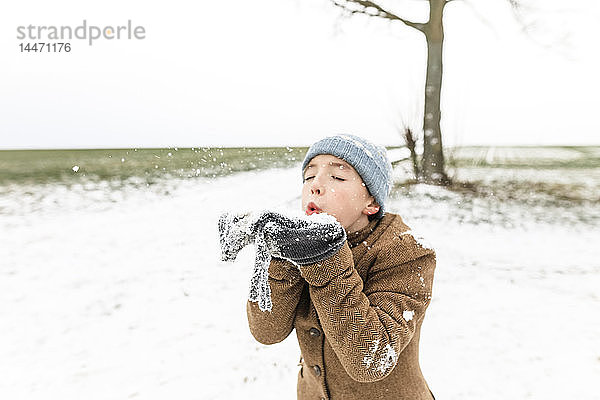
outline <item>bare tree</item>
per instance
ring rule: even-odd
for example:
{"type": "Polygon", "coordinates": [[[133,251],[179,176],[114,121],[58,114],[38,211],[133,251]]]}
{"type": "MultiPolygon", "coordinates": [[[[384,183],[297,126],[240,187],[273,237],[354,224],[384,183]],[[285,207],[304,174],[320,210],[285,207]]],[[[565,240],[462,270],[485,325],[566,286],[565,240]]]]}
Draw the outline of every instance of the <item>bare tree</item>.
{"type": "MultiPolygon", "coordinates": [[[[454,0],[424,0],[429,2],[429,20],[424,23],[414,22],[401,17],[372,1],[358,0],[331,0],[335,6],[339,7],[351,15],[360,14],[399,22],[422,33],[425,37],[427,46],[427,60],[424,109],[423,132],[423,152],[417,178],[422,182],[440,185],[449,185],[451,181],[445,170],[440,123],[441,116],[440,105],[443,70],[443,62],[442,58],[444,37],[443,20],[444,5],[454,0]]],[[[514,11],[518,9],[520,3],[516,0],[508,0],[514,11]]]]}

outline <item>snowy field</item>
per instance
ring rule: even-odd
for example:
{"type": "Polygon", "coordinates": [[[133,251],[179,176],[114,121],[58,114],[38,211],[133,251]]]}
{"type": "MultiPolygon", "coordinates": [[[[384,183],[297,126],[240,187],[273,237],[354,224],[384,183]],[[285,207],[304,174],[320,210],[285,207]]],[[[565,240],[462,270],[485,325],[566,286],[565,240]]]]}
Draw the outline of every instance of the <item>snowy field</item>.
{"type": "MultiPolygon", "coordinates": [[[[294,333],[282,343],[266,347],[253,340],[246,324],[245,305],[253,255],[252,248],[244,249],[235,263],[220,262],[216,226],[219,212],[266,208],[286,210],[300,207],[300,171],[296,168],[241,173],[214,179],[183,180],[170,186],[168,196],[140,190],[126,194],[114,192],[109,202],[83,190],[46,186],[45,206],[22,204],[28,212],[0,215],[0,399],[224,399],[295,399],[299,352],[294,333]]],[[[432,301],[422,328],[420,354],[423,373],[437,399],[600,399],[600,228],[600,208],[597,204],[532,206],[526,201],[494,202],[483,199],[467,201],[463,196],[440,188],[421,185],[395,195],[389,207],[436,246],[438,258],[432,301]]],[[[4,199],[4,209],[14,209],[15,199],[4,199]]]]}

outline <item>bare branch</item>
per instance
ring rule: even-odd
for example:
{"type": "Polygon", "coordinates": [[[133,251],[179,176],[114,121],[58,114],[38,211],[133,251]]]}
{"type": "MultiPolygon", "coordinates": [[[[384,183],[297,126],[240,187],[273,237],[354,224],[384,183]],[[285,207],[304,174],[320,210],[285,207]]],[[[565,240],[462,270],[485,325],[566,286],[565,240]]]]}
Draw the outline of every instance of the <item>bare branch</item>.
{"type": "Polygon", "coordinates": [[[524,33],[528,34],[535,29],[535,22],[527,22],[524,16],[527,15],[541,14],[541,9],[533,6],[525,1],[521,0],[507,0],[511,8],[513,15],[515,19],[520,25],[524,33]]]}
{"type": "Polygon", "coordinates": [[[521,2],[518,0],[507,0],[510,5],[513,12],[513,15],[515,19],[521,26],[524,33],[528,33],[531,27],[530,24],[527,24],[524,19],[522,15],[522,11],[523,7],[521,2]]]}
{"type": "Polygon", "coordinates": [[[384,9],[374,2],[366,0],[346,0],[343,3],[337,0],[331,0],[334,5],[341,8],[351,15],[356,14],[362,14],[373,17],[378,17],[391,20],[397,20],[412,28],[416,29],[422,32],[425,31],[426,24],[413,22],[400,17],[384,9]],[[349,7],[350,4],[358,6],[358,8],[353,8],[349,7]]]}
{"type": "MultiPolygon", "coordinates": [[[[558,51],[568,58],[572,57],[568,51],[573,47],[570,43],[570,32],[565,32],[564,29],[552,39],[545,41],[541,39],[540,34],[549,31],[545,25],[551,24],[551,19],[548,14],[551,13],[550,8],[544,10],[528,0],[506,0],[510,5],[513,15],[520,27],[523,34],[535,44],[549,50],[558,51]],[[531,15],[537,15],[537,18],[532,18],[531,15]],[[546,14],[544,18],[538,16],[546,14]]],[[[568,11],[564,9],[554,10],[554,12],[563,15],[568,11]]]]}
{"type": "MultiPolygon", "coordinates": [[[[499,35],[497,31],[492,24],[484,15],[480,13],[476,7],[469,1],[464,0],[463,3],[464,4],[468,6],[476,17],[491,30],[493,31],[497,38],[499,35]]],[[[447,0],[450,1],[455,1],[453,0],[447,0]]]]}
{"type": "Polygon", "coordinates": [[[521,6],[520,2],[517,0],[508,0],[509,3],[513,9],[518,10],[521,6]]]}

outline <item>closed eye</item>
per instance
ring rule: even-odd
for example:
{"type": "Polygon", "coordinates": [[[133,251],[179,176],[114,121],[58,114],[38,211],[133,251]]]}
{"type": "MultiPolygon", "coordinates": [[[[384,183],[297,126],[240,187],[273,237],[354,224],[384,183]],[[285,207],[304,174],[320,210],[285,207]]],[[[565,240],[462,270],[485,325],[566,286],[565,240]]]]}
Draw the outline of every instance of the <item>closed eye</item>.
{"type": "MultiPolygon", "coordinates": [[[[332,178],[336,180],[343,181],[347,180],[333,175],[331,175],[332,178]]],[[[309,181],[307,180],[312,179],[315,177],[313,176],[309,176],[304,178],[304,182],[309,181]]]]}

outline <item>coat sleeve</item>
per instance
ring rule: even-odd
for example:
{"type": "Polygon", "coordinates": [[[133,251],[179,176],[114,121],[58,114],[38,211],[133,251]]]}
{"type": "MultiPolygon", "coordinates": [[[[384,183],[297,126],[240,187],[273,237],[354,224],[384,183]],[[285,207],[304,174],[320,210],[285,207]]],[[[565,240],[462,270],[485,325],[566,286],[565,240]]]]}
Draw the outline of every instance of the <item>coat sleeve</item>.
{"type": "Polygon", "coordinates": [[[380,251],[364,283],[354,266],[352,254],[347,242],[336,255],[321,262],[300,267],[301,273],[309,285],[310,296],[317,311],[324,333],[341,363],[351,378],[360,382],[373,382],[383,379],[394,369],[399,355],[412,339],[418,322],[422,319],[431,298],[432,283],[436,260],[434,250],[421,246],[411,235],[400,242],[392,240],[390,245],[380,251]]]}
{"type": "Polygon", "coordinates": [[[306,283],[301,277],[297,267],[287,260],[272,258],[269,267],[269,277],[268,279],[271,290],[271,297],[273,306],[271,311],[261,311],[258,306],[258,303],[247,301],[246,309],[250,331],[256,340],[264,344],[273,344],[283,341],[292,331],[297,308],[303,288],[306,283]]]}

